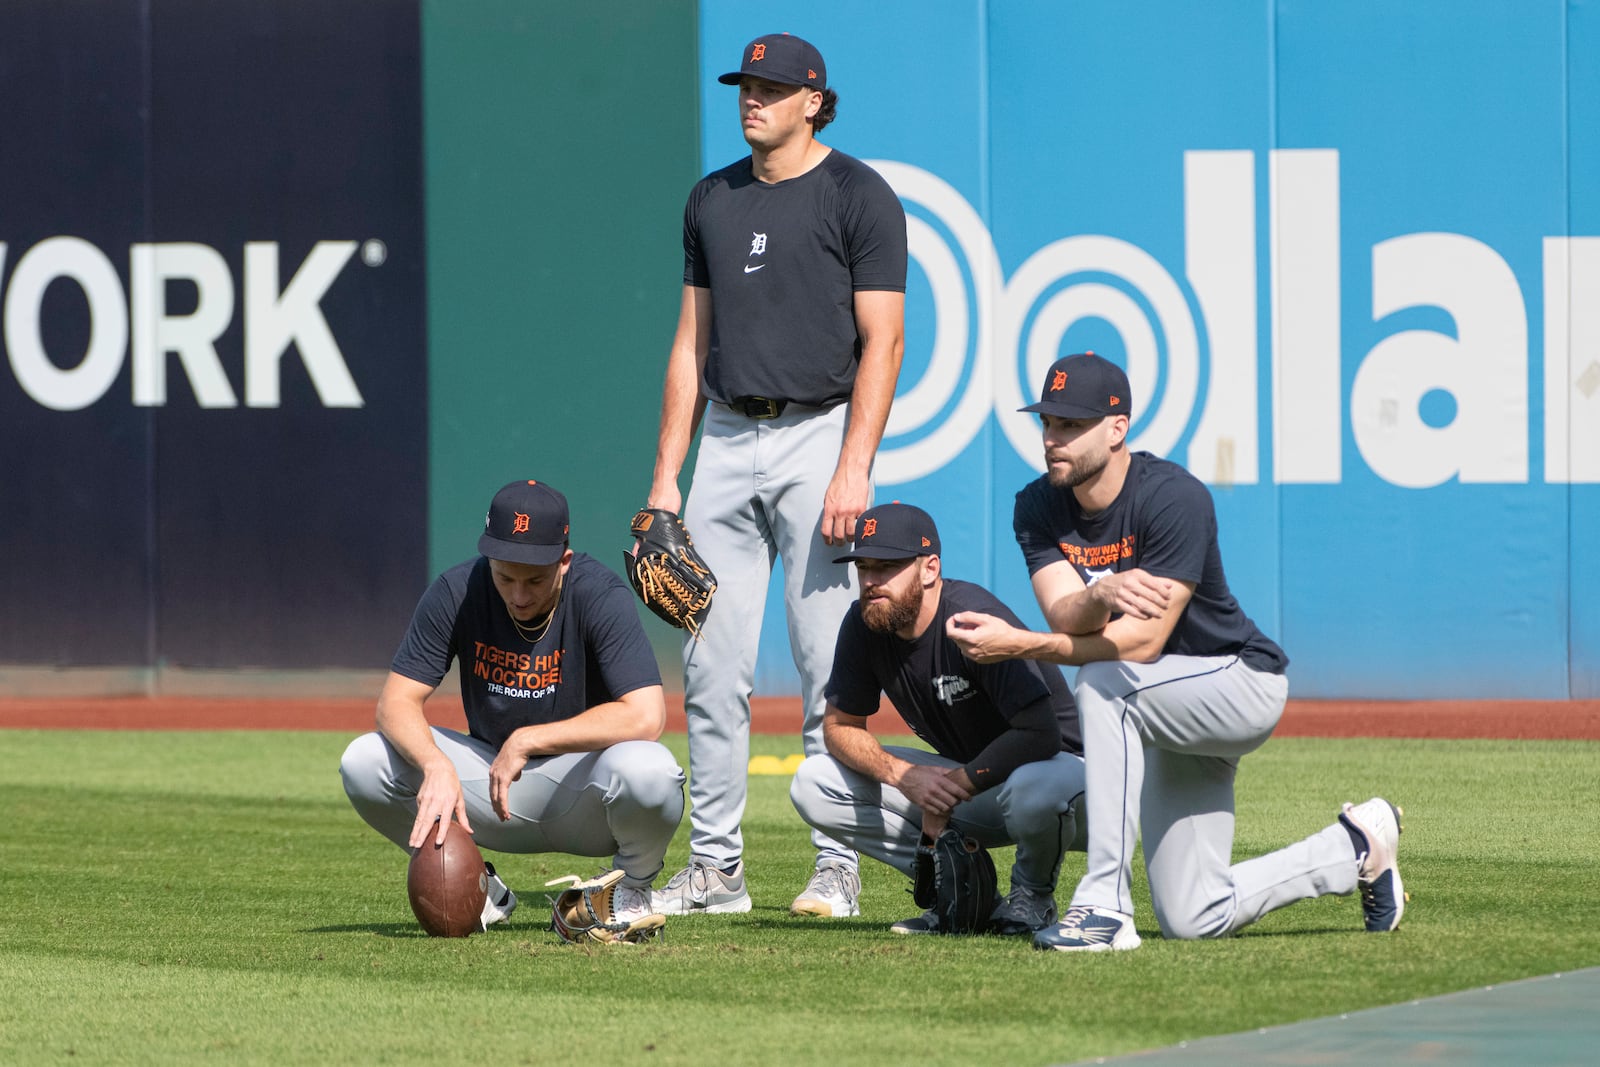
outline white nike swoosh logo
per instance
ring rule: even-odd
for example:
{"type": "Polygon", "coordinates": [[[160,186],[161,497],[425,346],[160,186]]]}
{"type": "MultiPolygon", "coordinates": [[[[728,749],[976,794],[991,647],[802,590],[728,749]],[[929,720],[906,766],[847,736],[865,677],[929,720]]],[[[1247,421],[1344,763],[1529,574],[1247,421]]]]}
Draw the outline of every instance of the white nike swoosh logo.
{"type": "Polygon", "coordinates": [[[753,266],[747,265],[743,268],[746,274],[755,272],[763,269],[766,264],[765,263],[753,266]]]}

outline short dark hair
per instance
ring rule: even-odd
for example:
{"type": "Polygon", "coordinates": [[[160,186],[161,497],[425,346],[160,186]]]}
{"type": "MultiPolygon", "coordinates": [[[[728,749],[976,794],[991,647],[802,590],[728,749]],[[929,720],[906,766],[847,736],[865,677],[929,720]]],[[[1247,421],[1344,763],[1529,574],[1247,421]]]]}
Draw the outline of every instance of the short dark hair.
{"type": "Polygon", "coordinates": [[[836,118],[838,95],[836,91],[830,88],[819,90],[822,96],[822,103],[818,111],[811,119],[814,134],[818,133],[836,118]]]}

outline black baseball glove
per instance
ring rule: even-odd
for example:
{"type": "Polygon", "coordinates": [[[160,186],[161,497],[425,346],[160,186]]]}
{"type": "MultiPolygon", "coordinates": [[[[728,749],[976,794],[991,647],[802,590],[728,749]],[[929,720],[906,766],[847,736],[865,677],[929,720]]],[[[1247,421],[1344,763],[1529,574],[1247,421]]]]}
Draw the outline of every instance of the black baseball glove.
{"type": "Polygon", "coordinates": [[[709,611],[717,585],[715,576],[695,549],[689,533],[677,515],[671,511],[646,508],[636,513],[629,528],[638,541],[637,553],[624,550],[624,567],[633,588],[645,605],[659,617],[678,628],[686,628],[698,638],[701,625],[709,611]]]}
{"type": "Polygon", "coordinates": [[[917,851],[914,873],[913,897],[917,906],[934,912],[938,933],[956,935],[987,933],[997,897],[997,877],[992,858],[976,841],[948,827],[932,842],[924,835],[917,851]]]}

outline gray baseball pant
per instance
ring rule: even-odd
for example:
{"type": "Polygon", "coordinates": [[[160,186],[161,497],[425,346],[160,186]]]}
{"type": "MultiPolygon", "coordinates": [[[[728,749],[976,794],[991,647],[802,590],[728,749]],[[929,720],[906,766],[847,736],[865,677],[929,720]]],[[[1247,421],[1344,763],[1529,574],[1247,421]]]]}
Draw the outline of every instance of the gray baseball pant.
{"type": "Polygon", "coordinates": [[[1131,867],[1137,832],[1142,831],[1153,908],[1164,936],[1183,940],[1227,935],[1294,901],[1322,895],[1353,893],[1358,879],[1354,845],[1339,822],[1291,846],[1238,864],[1230,864],[1234,832],[1234,782],[1239,758],[1266,742],[1284,710],[1287,678],[1253,669],[1235,657],[1193,657],[1167,655],[1149,664],[1119,661],[1089,663],[1078,670],[1075,691],[1084,738],[1089,808],[1088,870],[1073,896],[1072,905],[1093,905],[1132,915],[1131,867]]]}
{"type": "MultiPolygon", "coordinates": [[[[1004,782],[956,806],[950,824],[987,848],[1017,845],[1010,885],[1053,895],[1064,852],[1086,848],[1087,820],[1083,817],[1084,759],[1062,752],[1050,759],[1023,764],[1004,782]]],[[[907,875],[912,874],[924,813],[899,790],[852,769],[826,753],[809,757],[800,765],[791,785],[790,797],[804,821],[907,875]]],[[[886,745],[886,752],[915,764],[951,768],[959,763],[925,750],[886,745]]]]}
{"type": "MultiPolygon", "coordinates": [[[[791,406],[775,420],[755,420],[713,403],[707,410],[684,520],[700,553],[719,580],[713,605],[697,639],[687,635],[684,645],[684,686],[690,762],[691,854],[715,866],[729,867],[743,856],[741,824],[747,797],[750,709],[761,626],[773,561],[782,558],[789,642],[802,688],[804,752],[822,753],[823,689],[829,676],[840,623],[856,594],[852,567],[831,561],[849,548],[825,545],[819,532],[825,493],[836,466],[848,415],[848,404],[824,410],[791,406]]],[[[812,833],[819,860],[857,864],[854,852],[819,831],[812,833]]]]}
{"type": "MultiPolygon", "coordinates": [[[[644,889],[660,874],[667,848],[682,816],[684,774],[669,751],[657,742],[627,741],[602,750],[530,759],[508,792],[510,819],[502,822],[490,804],[488,773],[498,751],[493,746],[457,731],[433,727],[433,739],[454,765],[461,784],[474,839],[481,848],[508,853],[559,852],[582,856],[613,856],[615,867],[625,872],[624,884],[644,889]]],[[[424,776],[380,734],[375,732],[357,737],[346,749],[339,766],[345,789],[358,814],[378,832],[406,850],[417,811],[416,797],[424,776]]]]}

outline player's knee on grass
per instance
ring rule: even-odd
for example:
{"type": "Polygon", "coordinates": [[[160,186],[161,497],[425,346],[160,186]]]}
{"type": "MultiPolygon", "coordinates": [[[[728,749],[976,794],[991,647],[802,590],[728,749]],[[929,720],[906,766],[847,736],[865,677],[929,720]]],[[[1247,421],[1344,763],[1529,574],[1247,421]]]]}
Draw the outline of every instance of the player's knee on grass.
{"type": "Polygon", "coordinates": [[[1153,900],[1153,909],[1164,938],[1171,940],[1194,940],[1222,938],[1231,932],[1232,902],[1217,902],[1197,907],[1198,901],[1163,902],[1153,900]]]}

